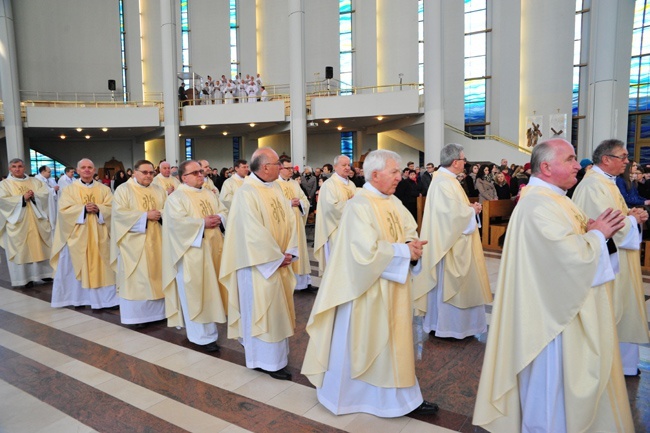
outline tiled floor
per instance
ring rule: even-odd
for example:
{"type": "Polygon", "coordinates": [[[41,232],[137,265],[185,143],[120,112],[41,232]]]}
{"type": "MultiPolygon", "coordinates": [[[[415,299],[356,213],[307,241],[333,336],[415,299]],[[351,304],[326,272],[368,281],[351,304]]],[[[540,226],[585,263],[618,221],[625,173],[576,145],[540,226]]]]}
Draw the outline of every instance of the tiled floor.
{"type": "MultiPolygon", "coordinates": [[[[237,341],[225,339],[225,327],[219,325],[221,352],[215,355],[203,353],[185,339],[184,332],[159,322],[137,331],[119,324],[119,311],[94,311],[86,308],[54,309],[50,307],[51,284],[40,284],[31,289],[0,289],[0,432],[174,432],[178,431],[209,432],[322,432],[337,431],[383,433],[447,432],[451,431],[470,432],[481,431],[470,424],[483,355],[485,335],[461,341],[450,341],[431,338],[424,343],[422,360],[417,362],[418,376],[425,398],[440,404],[441,412],[431,417],[383,419],[364,414],[334,416],[317,403],[314,389],[299,373],[307,341],[304,329],[314,298],[312,293],[295,294],[297,321],[296,335],[291,338],[289,368],[294,377],[293,381],[278,381],[244,367],[243,349],[237,341]]],[[[642,376],[626,380],[638,432],[650,432],[650,348],[642,348],[642,376]]],[[[487,263],[492,284],[496,283],[499,255],[488,254],[487,263]]],[[[9,287],[4,258],[0,270],[0,286],[9,287]]],[[[646,295],[650,295],[650,283],[645,283],[646,295]]],[[[489,305],[486,310],[489,319],[491,309],[489,305]]]]}

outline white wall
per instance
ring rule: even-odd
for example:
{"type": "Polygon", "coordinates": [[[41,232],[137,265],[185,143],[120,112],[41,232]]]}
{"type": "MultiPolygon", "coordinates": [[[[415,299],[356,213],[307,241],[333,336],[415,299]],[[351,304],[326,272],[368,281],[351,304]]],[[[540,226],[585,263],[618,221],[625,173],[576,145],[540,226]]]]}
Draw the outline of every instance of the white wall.
{"type": "Polygon", "coordinates": [[[325,66],[333,66],[334,77],[339,77],[339,15],[338,2],[332,1],[308,1],[304,1],[305,19],[305,73],[306,81],[325,80],[325,66]]]}
{"type": "Polygon", "coordinates": [[[355,12],[352,18],[352,38],[355,51],[353,55],[353,69],[354,83],[351,83],[356,87],[367,87],[377,85],[377,36],[376,5],[375,1],[366,0],[353,3],[355,12]]]}
{"type": "Polygon", "coordinates": [[[159,161],[166,159],[165,158],[165,144],[164,139],[157,139],[153,140],[145,141],[144,152],[144,159],[151,161],[157,168],[159,161]]]}
{"type": "MultiPolygon", "coordinates": [[[[188,3],[190,34],[190,60],[193,72],[201,75],[205,80],[209,74],[214,80],[224,74],[230,79],[230,50],[229,27],[229,0],[193,0],[188,3]]],[[[180,40],[181,28],[178,26],[178,36],[180,40]]],[[[181,63],[181,52],[179,48],[179,66],[181,63]]]]}
{"type": "Polygon", "coordinates": [[[257,5],[259,18],[257,23],[258,29],[258,54],[259,68],[264,83],[272,83],[274,84],[289,83],[289,78],[287,65],[289,61],[288,41],[289,35],[288,4],[286,0],[278,0],[272,1],[258,0],[257,5]]]}
{"type": "MultiPolygon", "coordinates": [[[[142,49],[141,74],[140,78],[143,82],[143,86],[145,94],[161,94],[163,91],[162,57],[161,24],[161,6],[159,0],[141,0],[142,26],[140,30],[142,39],[142,49]]],[[[129,80],[136,80],[129,66],[129,80]]],[[[132,49],[131,44],[128,49],[132,49]]],[[[145,98],[148,100],[152,98],[145,98]]]]}
{"type": "Polygon", "coordinates": [[[402,160],[402,164],[405,168],[407,162],[412,161],[417,165],[419,164],[419,151],[387,136],[386,134],[380,133],[378,136],[378,144],[377,148],[383,150],[389,150],[393,151],[397,153],[401,156],[402,160]]]}
{"type": "Polygon", "coordinates": [[[399,74],[403,72],[403,83],[418,83],[418,29],[417,0],[377,0],[377,23],[376,27],[377,41],[377,85],[386,85],[399,83],[399,74]]]}
{"type": "Polygon", "coordinates": [[[444,1],[442,5],[444,50],[443,55],[443,77],[444,121],[460,129],[464,129],[464,34],[457,29],[464,27],[464,2],[448,2],[444,1]]]}
{"type": "Polygon", "coordinates": [[[117,86],[121,89],[121,71],[118,4],[114,1],[96,0],[61,0],[53,1],[31,0],[12,1],[14,15],[19,73],[21,90],[32,90],[66,92],[98,92],[107,93],[107,81],[115,78],[117,86]]]}
{"type": "Polygon", "coordinates": [[[232,137],[228,137],[194,138],[194,159],[198,160],[205,159],[209,161],[211,167],[220,169],[223,167],[233,167],[233,142],[232,137]]]}

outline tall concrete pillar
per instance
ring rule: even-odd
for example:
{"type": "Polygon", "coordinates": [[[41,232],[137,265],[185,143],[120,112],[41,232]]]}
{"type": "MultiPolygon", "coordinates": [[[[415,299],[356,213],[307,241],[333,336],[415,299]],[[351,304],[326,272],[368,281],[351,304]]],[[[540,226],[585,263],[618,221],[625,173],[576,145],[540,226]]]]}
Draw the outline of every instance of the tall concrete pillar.
{"type": "MultiPolygon", "coordinates": [[[[23,127],[21,114],[17,54],[15,41],[14,22],[11,4],[11,0],[1,0],[0,5],[0,86],[4,108],[4,119],[7,154],[7,159],[20,158],[25,160],[26,155],[23,134],[23,127]]],[[[29,160],[25,164],[29,167],[29,160]]]]}
{"type": "Polygon", "coordinates": [[[588,75],[588,98],[586,114],[586,144],[582,157],[591,157],[593,150],[602,140],[616,138],[625,142],[627,138],[628,108],[630,69],[630,49],[632,41],[632,31],[634,16],[634,2],[599,0],[593,0],[590,9],[589,55],[587,63],[588,75]]]}
{"type": "Polygon", "coordinates": [[[561,128],[567,140],[570,140],[571,126],[573,63],[575,16],[575,2],[568,2],[564,0],[549,0],[542,2],[534,0],[522,0],[521,5],[520,99],[519,112],[519,146],[527,146],[526,131],[532,127],[533,116],[542,123],[534,123],[540,127],[542,136],[537,138],[540,143],[553,135],[551,129],[551,116],[566,115],[566,122],[560,129],[556,123],[555,128],[558,133],[561,128]]]}
{"type": "Polygon", "coordinates": [[[290,121],[291,155],[293,164],[302,167],[306,164],[307,156],[306,91],[304,41],[304,7],[303,0],[289,0],[289,42],[290,60],[289,64],[290,82],[290,94],[291,106],[290,121]]]}
{"type": "Polygon", "coordinates": [[[178,165],[185,157],[181,158],[179,138],[179,114],[178,89],[180,82],[177,78],[176,21],[176,0],[165,0],[161,2],[161,28],[163,95],[164,106],[165,154],[165,159],[173,165],[178,165]]]}
{"type": "Polygon", "coordinates": [[[424,6],[424,45],[426,54],[424,60],[424,141],[425,161],[430,161],[439,164],[440,152],[444,144],[444,115],[443,98],[444,94],[443,83],[443,47],[443,13],[442,0],[428,0],[424,6]]]}

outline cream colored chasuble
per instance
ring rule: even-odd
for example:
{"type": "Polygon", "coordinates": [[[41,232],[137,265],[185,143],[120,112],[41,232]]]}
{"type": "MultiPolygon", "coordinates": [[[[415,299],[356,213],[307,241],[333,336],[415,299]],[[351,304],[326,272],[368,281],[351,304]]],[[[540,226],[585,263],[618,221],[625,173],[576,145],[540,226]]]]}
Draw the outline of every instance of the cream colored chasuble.
{"type": "Polygon", "coordinates": [[[95,181],[88,186],[78,180],[63,189],[59,202],[59,210],[52,251],[51,264],[55,271],[58,265],[59,255],[63,247],[67,244],[76,279],[80,281],[82,288],[99,288],[115,284],[115,275],[110,265],[110,223],[112,207],[112,194],[109,188],[95,181]],[[94,203],[99,207],[104,223],[100,224],[98,214],[87,214],[83,224],[76,224],[87,203],[94,203]]]}
{"type": "Polygon", "coordinates": [[[330,350],[346,350],[346,348],[332,348],[331,343],[336,307],[351,301],[352,305],[350,328],[350,357],[352,377],[379,387],[405,388],[415,385],[414,355],[412,331],[412,301],[410,273],[404,285],[380,277],[394,257],[393,243],[404,243],[417,237],[417,225],[409,212],[395,196],[384,197],[361,187],[345,209],[338,236],[341,243],[336,245],[326,269],[319,292],[307,325],[307,331],[310,337],[302,371],[316,387],[321,387],[324,374],[328,369],[330,350]]]}
{"type": "Polygon", "coordinates": [[[146,233],[138,233],[130,231],[141,218],[144,212],[158,209],[162,212],[167,195],[161,187],[152,183],[148,188],[137,183],[133,177],[115,191],[113,202],[113,207],[111,247],[111,265],[116,272],[117,286],[120,297],[130,300],[154,300],[163,298],[162,285],[162,229],[160,221],[146,221],[146,233]],[[123,272],[118,274],[118,252],[122,260],[123,272]]]}
{"type": "Polygon", "coordinates": [[[566,423],[568,432],[633,432],[633,427],[618,349],[618,343],[607,284],[590,287],[598,265],[601,247],[598,235],[586,232],[587,218],[569,198],[542,186],[528,185],[522,192],[522,196],[510,220],[501,263],[491,323],[475,408],[473,423],[494,432],[521,432],[521,414],[518,381],[518,374],[536,358],[547,345],[561,333],[562,337],[566,423]]]}
{"type": "MultiPolygon", "coordinates": [[[[610,284],[619,340],[623,342],[642,343],[650,342],[648,334],[648,323],[640,264],[640,250],[618,248],[619,267],[620,271],[613,283],[610,284]]],[[[591,218],[595,219],[608,208],[619,210],[625,215],[629,214],[629,210],[615,182],[609,180],[603,175],[593,170],[589,170],[573,195],[573,201],[591,218]]],[[[638,230],[637,225],[633,225],[626,219],[626,226],[613,236],[614,243],[619,246],[630,230],[638,230]]]]}
{"type": "Polygon", "coordinates": [[[280,186],[286,199],[290,200],[294,198],[299,198],[306,215],[302,215],[299,207],[291,207],[291,211],[295,219],[297,231],[299,254],[299,259],[293,262],[291,265],[295,275],[307,275],[311,273],[311,268],[305,230],[305,226],[309,210],[309,201],[297,182],[291,179],[287,181],[278,178],[277,182],[280,186]]]}
{"type": "Polygon", "coordinates": [[[296,282],[291,266],[279,268],[266,280],[255,266],[284,259],[284,252],[297,247],[297,231],[295,227],[295,219],[279,185],[275,181],[265,184],[251,175],[246,178],[242,187],[238,189],[232,205],[224,247],[228,254],[224,254],[221,271],[221,280],[226,286],[229,294],[228,317],[228,338],[237,338],[241,336],[237,270],[252,267],[252,283],[254,295],[252,317],[252,336],[269,343],[278,342],[294,334],[295,316],[293,300],[293,292],[296,282]]]}
{"type": "Polygon", "coordinates": [[[184,326],[176,282],[179,264],[182,260],[183,270],[183,282],[188,304],[188,314],[192,321],[199,323],[226,322],[227,293],[218,278],[223,247],[223,237],[219,227],[204,229],[201,246],[197,248],[192,246],[203,225],[205,216],[218,214],[227,215],[227,210],[219,201],[214,193],[204,188],[198,189],[182,184],[166,201],[163,216],[163,290],[165,296],[165,307],[169,326],[184,326]]]}
{"type": "Polygon", "coordinates": [[[43,183],[34,178],[16,179],[11,176],[0,182],[0,244],[6,253],[7,259],[18,265],[38,262],[50,259],[51,237],[51,226],[47,218],[48,201],[49,191],[43,183]],[[16,220],[16,211],[18,206],[22,208],[23,196],[28,190],[32,190],[34,194],[34,202],[29,201],[21,212],[25,212],[20,220],[16,220]]]}

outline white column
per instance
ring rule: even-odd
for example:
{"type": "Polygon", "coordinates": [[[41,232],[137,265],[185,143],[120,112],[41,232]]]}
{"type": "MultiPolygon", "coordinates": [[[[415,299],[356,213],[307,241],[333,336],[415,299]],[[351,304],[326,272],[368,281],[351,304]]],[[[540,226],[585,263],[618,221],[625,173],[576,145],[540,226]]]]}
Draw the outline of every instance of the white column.
{"type": "Polygon", "coordinates": [[[176,37],[175,0],[166,0],[161,2],[161,37],[162,59],[163,92],[164,112],[165,146],[165,159],[172,165],[177,165],[182,161],[181,157],[179,139],[179,113],[178,90],[180,82],[177,78],[177,62],[176,37]]]}
{"type": "Polygon", "coordinates": [[[444,144],[443,71],[443,23],[442,0],[428,0],[424,6],[424,45],[426,53],[424,61],[424,140],[425,161],[430,161],[439,164],[440,152],[444,144]]]}
{"type": "MultiPolygon", "coordinates": [[[[26,160],[20,104],[19,82],[13,16],[11,4],[11,0],[1,0],[0,5],[0,45],[3,49],[0,53],[0,86],[4,108],[4,121],[7,152],[7,159],[20,158],[26,160]]],[[[25,164],[29,167],[28,159],[25,164]]]]}
{"type": "Polygon", "coordinates": [[[289,54],[290,94],[291,106],[290,121],[291,155],[293,164],[302,167],[306,164],[307,155],[306,106],[304,50],[304,6],[302,0],[289,0],[289,54]]]}
{"type": "Polygon", "coordinates": [[[601,0],[593,0],[589,14],[590,21],[588,71],[588,100],[585,115],[586,141],[581,157],[591,157],[593,150],[602,140],[615,138],[625,142],[627,137],[629,76],[630,76],[630,56],[634,15],[634,2],[601,0]]]}
{"type": "Polygon", "coordinates": [[[575,18],[575,3],[564,0],[547,0],[542,2],[535,0],[522,0],[521,5],[521,46],[519,130],[519,146],[526,146],[526,131],[529,126],[527,120],[528,116],[542,116],[541,131],[543,135],[538,140],[543,141],[551,138],[550,115],[566,114],[567,120],[564,130],[567,140],[570,140],[572,96],[572,76],[575,18]]]}

